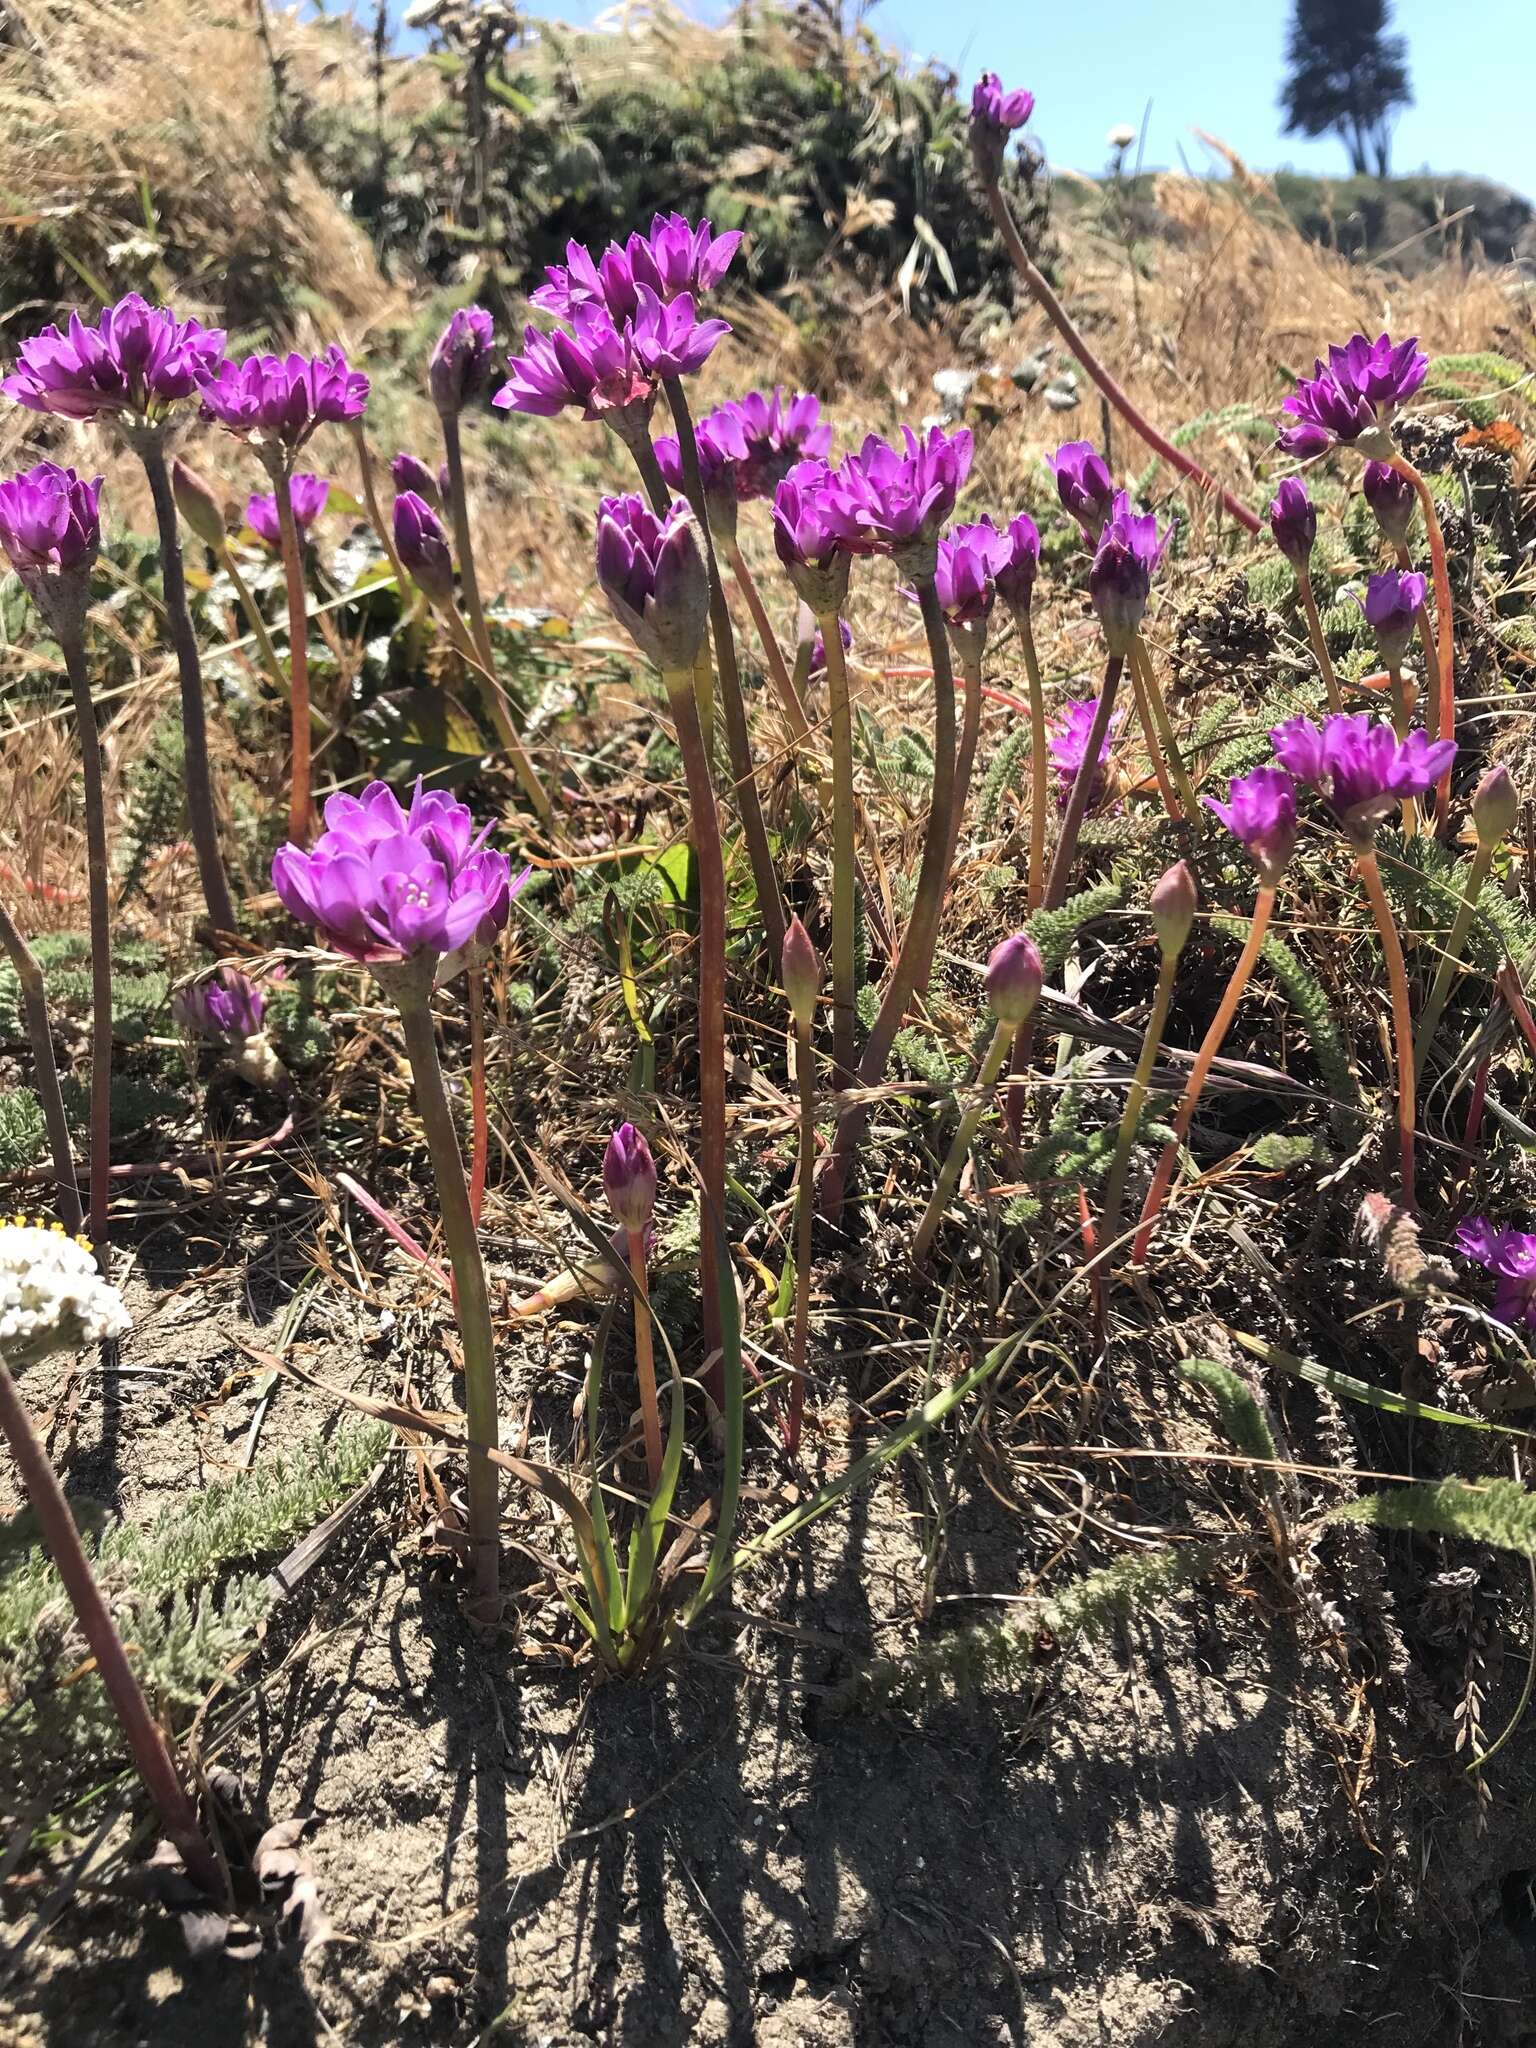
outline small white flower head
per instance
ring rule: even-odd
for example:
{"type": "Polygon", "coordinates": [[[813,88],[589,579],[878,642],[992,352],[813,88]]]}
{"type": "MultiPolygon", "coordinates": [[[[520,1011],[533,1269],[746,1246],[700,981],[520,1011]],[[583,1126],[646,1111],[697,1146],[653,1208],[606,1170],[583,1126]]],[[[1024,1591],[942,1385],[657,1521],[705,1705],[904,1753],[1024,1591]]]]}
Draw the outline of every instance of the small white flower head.
{"type": "Polygon", "coordinates": [[[1122,152],[1129,148],[1137,139],[1137,129],[1129,124],[1123,123],[1114,126],[1109,130],[1106,139],[1107,146],[1112,150],[1122,152]]]}
{"type": "Polygon", "coordinates": [[[118,1291],[102,1279],[86,1241],[67,1235],[61,1227],[19,1221],[0,1224],[0,1356],[13,1371],[32,1364],[59,1350],[78,1350],[105,1339],[119,1337],[131,1327],[131,1319],[118,1291]]]}

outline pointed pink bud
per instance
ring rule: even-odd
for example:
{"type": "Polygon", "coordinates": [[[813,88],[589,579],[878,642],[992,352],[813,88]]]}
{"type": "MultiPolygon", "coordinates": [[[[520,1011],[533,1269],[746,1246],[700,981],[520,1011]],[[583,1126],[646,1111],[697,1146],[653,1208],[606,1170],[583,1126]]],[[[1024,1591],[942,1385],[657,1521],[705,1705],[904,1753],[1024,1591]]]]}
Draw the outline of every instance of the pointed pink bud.
{"type": "Polygon", "coordinates": [[[1166,959],[1172,960],[1180,954],[1191,931],[1198,900],[1195,882],[1188,865],[1181,860],[1168,869],[1155,886],[1150,899],[1150,908],[1159,944],[1166,959]]]}
{"type": "Polygon", "coordinates": [[[226,542],[226,528],[222,505],[211,486],[179,458],[174,458],[171,467],[173,494],[178,511],[192,533],[207,546],[221,551],[226,542]]]}
{"type": "Polygon", "coordinates": [[[1043,983],[1043,963],[1036,944],[1026,932],[1020,931],[999,944],[989,955],[985,979],[986,993],[992,1010],[1001,1022],[1017,1027],[1027,1019],[1037,1002],[1043,983]]]}
{"type": "Polygon", "coordinates": [[[1489,850],[1509,836],[1516,824],[1519,807],[1518,793],[1506,769],[1500,764],[1489,770],[1479,783],[1471,801],[1472,814],[1480,845],[1489,850]]]}
{"type": "Polygon", "coordinates": [[[650,1222],[657,1190],[657,1174],[654,1159],[646,1140],[631,1123],[626,1122],[615,1130],[608,1143],[603,1162],[603,1181],[609,1204],[619,1221],[631,1232],[643,1232],[650,1222]]]}
{"type": "Polygon", "coordinates": [[[781,970],[783,988],[794,1021],[802,1031],[809,1031],[813,1023],[817,998],[823,975],[822,961],[806,929],[797,915],[790,920],[783,943],[781,970]]]}

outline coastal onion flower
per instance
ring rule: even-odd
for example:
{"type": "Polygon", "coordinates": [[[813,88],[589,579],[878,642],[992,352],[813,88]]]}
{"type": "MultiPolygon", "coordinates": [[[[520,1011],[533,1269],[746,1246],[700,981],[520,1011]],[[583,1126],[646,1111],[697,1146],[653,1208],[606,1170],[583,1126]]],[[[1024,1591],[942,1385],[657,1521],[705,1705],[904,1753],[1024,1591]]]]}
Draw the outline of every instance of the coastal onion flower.
{"type": "Polygon", "coordinates": [[[452,556],[446,533],[434,509],[421,497],[412,491],[402,491],[395,497],[392,520],[395,549],[404,568],[433,602],[444,603],[454,598],[454,584],[452,556]]]}
{"type": "Polygon", "coordinates": [[[1366,597],[1361,608],[1376,637],[1383,659],[1394,668],[1400,664],[1412,640],[1417,615],[1425,600],[1427,585],[1423,574],[1390,570],[1369,578],[1366,597]]]}
{"type": "MultiPolygon", "coordinates": [[[[1073,786],[1082,767],[1099,699],[1068,700],[1063,724],[1048,742],[1051,763],[1058,779],[1058,803],[1063,809],[1068,804],[1073,786]]],[[[1104,791],[1103,766],[1109,758],[1112,735],[1123,715],[1116,710],[1111,714],[1099,754],[1098,770],[1089,791],[1089,803],[1098,802],[1104,791]]]]}
{"type": "Polygon", "coordinates": [[[983,625],[993,609],[997,593],[995,576],[1010,561],[1010,547],[1006,537],[998,533],[989,519],[957,527],[939,541],[934,583],[945,618],[952,631],[983,625]]]}
{"type": "Polygon", "coordinates": [[[676,501],[660,520],[639,495],[604,497],[599,506],[596,557],[598,581],[614,616],[658,669],[670,677],[690,671],[703,641],[709,606],[707,573],[693,515],[684,501],[676,501]]]}
{"type": "Polygon", "coordinates": [[[237,363],[227,360],[199,383],[204,416],[257,447],[268,464],[288,463],[321,424],[345,424],[363,417],[369,392],[369,378],[351,369],[342,350],[334,344],[317,356],[261,354],[237,363]]]}
{"type": "Polygon", "coordinates": [[[206,329],[194,320],[180,321],[170,309],[151,307],[139,294],[129,294],[88,324],[72,312],[63,331],[52,325],[22,344],[14,373],[0,383],[0,391],[27,409],[83,421],[123,414],[146,424],[161,421],[175,405],[197,394],[203,378],[214,373],[223,359],[224,330],[206,329]]]}
{"type": "Polygon", "coordinates": [[[921,437],[904,425],[900,449],[872,435],[832,473],[826,503],[844,543],[852,553],[879,553],[907,557],[907,572],[915,576],[933,575],[938,534],[952,514],[958,493],[969,473],[973,449],[972,434],[963,428],[950,435],[937,425],[921,437]]]}
{"type": "Polygon", "coordinates": [[[413,493],[435,512],[440,509],[446,490],[446,477],[442,469],[436,475],[428,466],[413,455],[402,451],[394,457],[390,466],[391,476],[397,491],[413,493]]]}
{"type": "Polygon", "coordinates": [[[0,546],[32,595],[44,581],[66,578],[81,584],[97,555],[100,539],[99,496],[103,478],[84,480],[73,470],[46,461],[0,483],[0,546]]]}
{"type": "Polygon", "coordinates": [[[1025,89],[1005,91],[997,74],[985,71],[973,89],[970,120],[971,145],[979,173],[986,181],[995,182],[1000,173],[1009,134],[1028,123],[1035,104],[1034,95],[1025,89]]]}
{"type": "MultiPolygon", "coordinates": [[[[327,478],[306,472],[294,474],[290,480],[292,513],[300,542],[306,538],[308,530],[324,510],[329,496],[330,484],[327,478]]],[[[280,527],[275,494],[252,494],[246,506],[246,522],[262,542],[275,551],[280,547],[280,527]]]]}
{"type": "Polygon", "coordinates": [[[826,457],[833,437],[830,425],[821,419],[819,402],[813,394],[801,392],[786,401],[782,386],[776,386],[770,396],[753,390],[733,404],[745,450],[736,472],[736,489],[740,500],[769,498],[780,481],[800,462],[826,457]]]}
{"type": "Polygon", "coordinates": [[[1519,1232],[1506,1226],[1496,1227],[1484,1216],[1470,1218],[1458,1227],[1456,1241],[1458,1252],[1494,1275],[1495,1285],[1493,1313],[1500,1321],[1536,1329],[1536,1234],[1519,1232]]]}
{"type": "Polygon", "coordinates": [[[1330,346],[1328,364],[1316,360],[1313,378],[1299,380],[1295,392],[1282,401],[1281,410],[1296,423],[1279,434],[1278,447],[1302,459],[1322,452],[1334,443],[1359,443],[1380,461],[1389,458],[1392,449],[1386,430],[1396,409],[1419,389],[1428,373],[1428,358],[1418,347],[1416,336],[1396,345],[1384,333],[1373,343],[1357,333],[1344,347],[1330,346]]]}
{"type": "Polygon", "coordinates": [[[1328,802],[1342,831],[1356,848],[1370,849],[1376,826],[1404,800],[1423,796],[1450,766],[1457,752],[1455,741],[1430,742],[1422,729],[1412,730],[1400,741],[1389,724],[1373,722],[1366,713],[1330,715],[1320,727],[1305,718],[1295,718],[1270,731],[1278,763],[1301,783],[1313,788],[1328,802]]]}
{"type": "Polygon", "coordinates": [[[1062,445],[1048,461],[1055,477],[1060,502],[1069,515],[1076,520],[1088,539],[1095,540],[1106,522],[1113,516],[1116,504],[1116,487],[1106,463],[1090,441],[1079,441],[1062,445]]]}
{"type": "Polygon", "coordinates": [[[1089,577],[1089,588],[1111,656],[1126,656],[1135,640],[1150,596],[1151,576],[1171,539],[1171,526],[1159,537],[1155,516],[1133,514],[1127,492],[1121,491],[1114,498],[1111,514],[1101,533],[1089,577]]]}
{"type": "Polygon", "coordinates": [[[1316,539],[1317,517],[1304,483],[1297,477],[1283,479],[1269,508],[1271,534],[1279,550],[1301,575],[1307,571],[1316,539]]]}
{"type": "Polygon", "coordinates": [[[1027,932],[1020,931],[996,945],[988,956],[984,985],[990,1007],[1000,1022],[1014,1028],[1025,1021],[1034,1008],[1043,987],[1044,965],[1037,945],[1027,932]]]}
{"type": "Polygon", "coordinates": [[[641,285],[638,310],[629,324],[635,357],[647,375],[658,381],[695,373],[709,357],[715,346],[731,332],[729,324],[719,319],[699,320],[695,299],[688,293],[666,301],[641,285]]]}
{"type": "Polygon", "coordinates": [[[566,265],[545,266],[546,282],[530,293],[530,303],[563,320],[572,321],[579,308],[601,307],[616,324],[632,316],[638,304],[632,265],[624,248],[610,243],[596,259],[586,245],[570,240],[566,247],[566,265]]]}
{"type": "Polygon", "coordinates": [[[332,795],[324,809],[325,830],[308,851],[290,843],[279,849],[272,864],[272,882],[283,905],[297,921],[316,927],[329,948],[360,962],[374,964],[454,954],[470,944],[488,945],[507,922],[511,901],[526,876],[513,883],[506,855],[487,847],[490,823],[477,836],[469,809],[442,791],[423,791],[419,780],[407,811],[384,782],[371,783],[360,796],[332,795]]]}
{"type": "Polygon", "coordinates": [[[19,1221],[0,1225],[0,1358],[14,1372],[61,1350],[80,1350],[105,1340],[119,1338],[131,1328],[131,1319],[118,1291],[102,1279],[88,1244],[57,1226],[19,1221]]]}
{"type": "Polygon", "coordinates": [[[616,322],[628,319],[636,312],[642,287],[664,301],[713,289],[725,275],[743,237],[738,230],[716,235],[707,219],[694,228],[682,215],[655,215],[648,234],[632,233],[624,245],[610,244],[597,259],[582,243],[567,242],[565,266],[546,266],[546,282],[530,295],[533,305],[568,320],[580,306],[604,306],[616,322]]]}
{"type": "Polygon", "coordinates": [[[170,1004],[174,1021],[190,1035],[215,1040],[244,1040],[258,1034],[263,1028],[266,1001],[259,987],[239,970],[224,965],[207,980],[196,982],[176,991],[170,1004]]]}
{"type": "Polygon", "coordinates": [[[494,374],[494,322],[489,310],[477,305],[456,309],[432,350],[428,370],[429,391],[441,416],[455,416],[487,390],[494,374]]]}
{"type": "Polygon", "coordinates": [[[654,1157],[644,1136],[628,1121],[613,1131],[605,1150],[602,1173],[605,1195],[614,1214],[627,1231],[644,1233],[651,1220],[656,1198],[658,1179],[654,1157]]]}
{"type": "Polygon", "coordinates": [[[604,306],[584,303],[570,312],[571,332],[559,328],[548,334],[530,325],[524,329],[524,354],[508,360],[509,380],[491,399],[495,408],[550,418],[568,407],[579,406],[588,421],[646,401],[652,393],[651,381],[637,361],[628,327],[619,328],[604,306]]]}
{"type": "Polygon", "coordinates": [[[1007,553],[992,570],[998,597],[1015,613],[1029,611],[1039,566],[1041,547],[1040,535],[1033,519],[1022,511],[1010,523],[1003,536],[1007,553]]]}
{"type": "MultiPolygon", "coordinates": [[[[729,401],[702,418],[694,428],[701,485],[711,530],[726,546],[734,542],[737,526],[738,470],[747,453],[738,406],[729,401]]],[[[657,436],[653,450],[664,481],[680,496],[687,492],[680,441],[676,436],[657,436]]]]}
{"type": "Polygon", "coordinates": [[[845,535],[848,526],[838,501],[835,475],[824,461],[810,460],[796,465],[776,488],[772,509],[775,549],[797,592],[819,620],[838,611],[845,596],[851,567],[845,535]]]}
{"type": "Polygon", "coordinates": [[[1416,495],[1412,482],[1389,463],[1372,460],[1365,464],[1361,491],[1383,534],[1397,547],[1406,546],[1411,528],[1416,495]]]}
{"type": "Polygon", "coordinates": [[[1245,777],[1232,779],[1225,805],[1208,796],[1203,802],[1250,854],[1266,887],[1277,885],[1293,853],[1298,831],[1295,782],[1289,771],[1271,764],[1258,767],[1245,777]]]}

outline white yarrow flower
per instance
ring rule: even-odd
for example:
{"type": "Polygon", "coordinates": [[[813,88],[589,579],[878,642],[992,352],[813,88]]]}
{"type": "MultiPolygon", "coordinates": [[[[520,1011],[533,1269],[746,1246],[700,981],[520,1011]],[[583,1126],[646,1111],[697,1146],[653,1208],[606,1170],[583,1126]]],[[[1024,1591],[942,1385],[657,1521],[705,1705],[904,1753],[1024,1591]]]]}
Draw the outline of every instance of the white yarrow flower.
{"type": "Polygon", "coordinates": [[[101,1278],[88,1245],[57,1227],[18,1223],[0,1225],[0,1355],[12,1370],[30,1365],[58,1350],[75,1350],[127,1333],[132,1321],[118,1291],[101,1278]]]}
{"type": "Polygon", "coordinates": [[[1106,139],[1107,146],[1113,150],[1124,151],[1137,139],[1137,129],[1129,124],[1122,123],[1116,125],[1109,130],[1106,139]]]}

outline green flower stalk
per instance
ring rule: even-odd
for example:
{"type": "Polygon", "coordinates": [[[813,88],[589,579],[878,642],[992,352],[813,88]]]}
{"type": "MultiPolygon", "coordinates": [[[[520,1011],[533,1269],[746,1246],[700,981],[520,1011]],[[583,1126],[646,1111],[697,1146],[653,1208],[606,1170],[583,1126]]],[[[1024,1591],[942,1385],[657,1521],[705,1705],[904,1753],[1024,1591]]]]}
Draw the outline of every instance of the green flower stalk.
{"type": "Polygon", "coordinates": [[[1477,905],[1499,846],[1515,827],[1519,806],[1518,795],[1506,769],[1498,765],[1486,773],[1473,796],[1471,810],[1478,841],[1466,884],[1416,1032],[1413,1067],[1416,1080],[1422,1079],[1475,916],[1477,905]]]}
{"type": "Polygon", "coordinates": [[[790,1357],[791,1380],[784,1430],[786,1448],[792,1456],[797,1452],[802,1432],[808,1335],[816,1142],[815,1123],[816,1098],[813,1035],[815,1010],[823,973],[821,960],[801,920],[795,915],[787,927],[782,959],[782,978],[795,1036],[799,1121],[796,1181],[794,1255],[795,1282],[790,1357]]]}
{"type": "Polygon", "coordinates": [[[480,306],[457,309],[436,343],[429,364],[429,390],[440,416],[449,483],[447,493],[463,594],[474,646],[484,670],[494,674],[494,659],[475,566],[459,422],[464,407],[487,392],[492,381],[494,334],[492,315],[480,306]]]}
{"type": "Polygon", "coordinates": [[[59,1080],[42,968],[4,904],[0,902],[0,944],[10,960],[20,986],[28,1041],[33,1063],[33,1084],[42,1110],[57,1187],[56,1200],[61,1221],[71,1236],[80,1230],[82,1215],[67,1118],[59,1080]]]}
{"type": "MultiPolygon", "coordinates": [[[[228,576],[257,647],[261,665],[277,696],[287,703],[290,697],[290,686],[263,615],[229,547],[223,513],[211,486],[178,457],[171,464],[172,489],[177,509],[191,532],[213,553],[222,572],[228,576]]],[[[312,708],[311,720],[316,729],[327,730],[330,723],[312,708]]]]}
{"type": "Polygon", "coordinates": [[[932,1244],[1016,1035],[1033,1013],[1043,984],[1043,964],[1037,948],[1027,933],[1020,932],[998,944],[989,957],[985,980],[987,998],[997,1023],[976,1079],[974,1101],[963,1115],[914,1238],[910,1255],[914,1266],[921,1266],[932,1244]]]}
{"type": "Polygon", "coordinates": [[[754,578],[737,541],[732,540],[727,550],[727,558],[734,579],[748,607],[770,675],[795,741],[804,745],[811,738],[809,719],[754,578]]]}
{"type": "Polygon", "coordinates": [[[634,1343],[648,1478],[653,1494],[661,1482],[664,1455],[657,1390],[648,1288],[647,1243],[657,1190],[657,1174],[653,1156],[643,1135],[626,1121],[611,1136],[603,1160],[603,1179],[608,1201],[625,1234],[628,1263],[634,1292],[634,1343]]]}
{"type": "Polygon", "coordinates": [[[364,503],[372,526],[388,561],[396,583],[402,616],[410,608],[411,582],[398,555],[391,529],[391,522],[384,517],[376,489],[372,458],[362,417],[358,416],[348,423],[358,457],[359,471],[364,503]]]}
{"type": "Polygon", "coordinates": [[[1192,831],[1198,830],[1200,811],[1195,789],[1182,755],[1152,659],[1144,638],[1138,633],[1132,645],[1130,656],[1133,676],[1138,676],[1161,751],[1179,798],[1183,816],[1192,831]]]}
{"type": "Polygon", "coordinates": [[[1269,508],[1269,527],[1276,545],[1293,569],[1312,648],[1323,679],[1330,711],[1337,713],[1343,708],[1340,690],[1328,650],[1310,575],[1310,563],[1316,540],[1317,516],[1304,483],[1297,477],[1284,478],[1269,508]]]}
{"type": "Polygon", "coordinates": [[[1187,865],[1181,860],[1166,872],[1152,892],[1150,907],[1160,951],[1159,975],[1136,1066],[1121,1117],[1106,1186],[1105,1201],[1099,1239],[1107,1249],[1119,1236],[1122,1206],[1135,1136],[1150,1087],[1151,1075],[1167,1023],[1180,957],[1192,928],[1197,901],[1195,882],[1187,865]]]}

